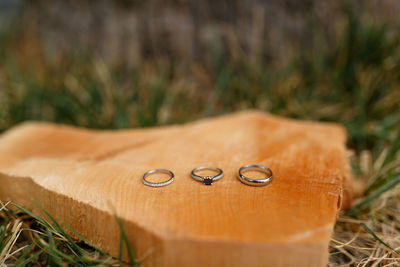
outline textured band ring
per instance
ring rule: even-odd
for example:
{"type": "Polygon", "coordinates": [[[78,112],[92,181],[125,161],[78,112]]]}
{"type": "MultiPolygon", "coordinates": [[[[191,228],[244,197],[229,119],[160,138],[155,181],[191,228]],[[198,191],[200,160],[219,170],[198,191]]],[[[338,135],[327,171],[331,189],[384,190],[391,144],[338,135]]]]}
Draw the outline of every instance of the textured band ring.
{"type": "Polygon", "coordinates": [[[241,182],[248,185],[257,186],[263,186],[268,184],[271,182],[273,175],[272,171],[268,168],[262,165],[253,164],[249,164],[241,167],[238,172],[238,177],[241,182]],[[249,178],[243,175],[242,172],[247,171],[249,170],[255,170],[260,171],[266,174],[267,176],[266,178],[260,179],[255,179],[249,178]]]}
{"type": "Polygon", "coordinates": [[[174,176],[173,172],[170,171],[165,169],[154,169],[145,173],[142,178],[142,181],[145,185],[153,187],[160,187],[168,185],[173,182],[174,178],[174,176]],[[169,175],[170,177],[167,181],[159,182],[151,182],[147,180],[146,181],[146,177],[154,173],[165,173],[169,175]]]}
{"type": "Polygon", "coordinates": [[[192,178],[198,181],[202,182],[206,185],[211,185],[213,182],[218,180],[222,178],[223,176],[223,172],[220,168],[209,166],[201,166],[203,167],[198,167],[192,170],[191,174],[192,178]],[[202,170],[210,170],[218,172],[218,174],[214,176],[201,176],[196,174],[197,171],[201,171],[202,170]]]}

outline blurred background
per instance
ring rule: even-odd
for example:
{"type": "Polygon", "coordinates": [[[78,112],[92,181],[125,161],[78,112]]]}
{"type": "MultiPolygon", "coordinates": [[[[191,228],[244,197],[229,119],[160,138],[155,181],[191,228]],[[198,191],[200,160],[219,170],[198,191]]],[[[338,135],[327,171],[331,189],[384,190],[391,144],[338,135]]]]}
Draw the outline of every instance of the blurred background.
{"type": "Polygon", "coordinates": [[[400,2],[393,0],[342,1],[288,0],[249,1],[217,0],[194,1],[190,0],[172,1],[88,0],[74,1],[52,0],[0,0],[0,131],[4,131],[15,124],[27,120],[43,120],[95,128],[116,128],[139,127],[180,123],[212,115],[250,108],[254,108],[289,117],[344,123],[349,132],[349,145],[358,150],[368,149],[379,140],[383,143],[400,123],[399,38],[400,2]]]}
{"type": "MultiPolygon", "coordinates": [[[[149,0],[145,1],[115,0],[0,0],[0,133],[21,122],[28,120],[47,121],[100,129],[113,129],[173,124],[250,108],[294,118],[342,123],[348,131],[348,146],[353,152],[350,158],[355,176],[362,178],[366,185],[364,192],[349,210],[340,214],[330,246],[330,266],[386,266],[398,263],[400,243],[400,193],[398,185],[400,181],[400,0],[333,0],[327,1],[305,0],[250,0],[246,1],[228,0],[149,0]]],[[[36,246],[32,243],[17,262],[68,262],[70,257],[58,256],[53,247],[45,249],[36,246]]],[[[6,212],[0,201],[0,247],[4,248],[13,232],[9,222],[20,223],[15,216],[19,211],[6,212]]],[[[68,248],[77,245],[71,240],[67,243],[57,240],[57,247],[68,248]]],[[[49,226],[43,226],[40,231],[49,234],[49,226]]],[[[16,249],[26,243],[18,241],[16,249]]],[[[78,262],[88,262],[79,257],[78,262]]]]}

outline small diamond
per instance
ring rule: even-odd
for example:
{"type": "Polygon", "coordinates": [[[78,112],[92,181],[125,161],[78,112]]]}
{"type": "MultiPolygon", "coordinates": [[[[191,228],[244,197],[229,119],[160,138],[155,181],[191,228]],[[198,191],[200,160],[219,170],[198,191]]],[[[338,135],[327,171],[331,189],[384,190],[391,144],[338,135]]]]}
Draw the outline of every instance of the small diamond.
{"type": "Polygon", "coordinates": [[[212,185],[213,179],[214,178],[210,176],[206,176],[205,178],[204,176],[204,184],[207,185],[212,185]]]}

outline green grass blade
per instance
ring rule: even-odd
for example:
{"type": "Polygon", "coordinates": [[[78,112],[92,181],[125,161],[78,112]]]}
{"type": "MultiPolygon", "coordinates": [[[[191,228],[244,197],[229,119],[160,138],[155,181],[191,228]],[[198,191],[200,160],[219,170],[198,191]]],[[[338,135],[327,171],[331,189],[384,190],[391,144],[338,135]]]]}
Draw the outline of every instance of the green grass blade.
{"type": "MultiPolygon", "coordinates": [[[[32,255],[28,258],[24,260],[23,259],[28,255],[22,254],[21,256],[17,262],[15,264],[16,267],[23,267],[29,265],[34,265],[34,261],[43,253],[43,250],[41,248],[40,250],[32,255]]],[[[33,245],[34,245],[34,243],[30,244],[33,245]]],[[[28,253],[29,255],[29,252],[28,253]]]]}
{"type": "Polygon", "coordinates": [[[123,260],[124,241],[123,232],[120,230],[119,248],[118,258],[120,262],[121,261],[123,260]]]}
{"type": "Polygon", "coordinates": [[[398,174],[388,182],[382,186],[377,190],[371,194],[362,201],[351,208],[354,211],[358,210],[369,204],[373,201],[377,199],[384,193],[392,189],[397,185],[400,183],[400,174],[398,174]]]}
{"type": "Polygon", "coordinates": [[[378,241],[386,247],[388,248],[397,254],[400,255],[400,252],[399,252],[393,248],[385,242],[374,233],[366,224],[362,223],[361,222],[361,226],[369,233],[378,241]]]}
{"type": "MultiPolygon", "coordinates": [[[[42,252],[46,253],[48,256],[48,265],[53,266],[66,266],[70,265],[77,266],[100,265],[107,265],[113,261],[109,255],[93,246],[88,240],[71,228],[71,231],[77,234],[85,242],[93,247],[93,250],[107,257],[105,260],[93,258],[88,251],[80,247],[55,219],[38,203],[36,203],[37,205],[50,220],[51,223],[40,217],[34,214],[28,210],[18,205],[15,205],[19,211],[23,212],[34,218],[44,229],[45,233],[37,233],[45,236],[41,237],[47,239],[46,243],[41,242],[38,240],[34,241],[34,245],[40,248],[42,252]],[[54,238],[58,236],[66,239],[64,240],[58,240],[54,238]],[[60,246],[67,250],[62,251],[58,247],[60,246]]],[[[132,246],[126,236],[122,221],[118,221],[119,226],[122,227],[121,236],[122,243],[126,245],[130,261],[129,265],[134,266],[138,264],[135,260],[135,255],[133,252],[132,246]]],[[[30,262],[20,258],[19,262],[22,264],[30,262]]],[[[127,264],[121,259],[119,262],[123,264],[127,264]]]]}
{"type": "Polygon", "coordinates": [[[108,255],[108,254],[97,247],[90,241],[83,236],[70,226],[68,225],[66,225],[70,231],[74,233],[76,235],[83,241],[87,244],[92,247],[98,252],[102,255],[104,256],[108,255]]]}
{"type": "Polygon", "coordinates": [[[63,237],[64,237],[69,241],[66,245],[70,248],[71,252],[75,254],[76,255],[81,255],[84,251],[83,249],[78,246],[69,234],[65,232],[65,231],[57,221],[40,205],[41,204],[35,201],[36,205],[42,210],[51,221],[54,225],[57,232],[61,233],[63,237]]]}
{"type": "Polygon", "coordinates": [[[15,262],[14,265],[16,266],[20,266],[21,262],[25,260],[24,259],[28,258],[27,257],[32,251],[34,249],[35,245],[36,244],[32,243],[30,245],[23,249],[21,254],[15,262]]]}
{"type": "Polygon", "coordinates": [[[128,256],[129,260],[129,265],[133,266],[137,266],[139,263],[136,259],[134,251],[131,243],[129,239],[126,234],[124,227],[123,222],[119,217],[115,215],[115,218],[119,226],[120,230],[120,249],[119,253],[120,261],[122,261],[123,249],[122,242],[124,243],[127,249],[128,256]]]}
{"type": "Polygon", "coordinates": [[[396,155],[400,150],[400,130],[397,134],[396,138],[394,139],[386,156],[382,165],[382,167],[386,165],[394,160],[396,155]]]}
{"type": "Polygon", "coordinates": [[[20,210],[32,217],[40,223],[43,227],[53,229],[51,230],[56,231],[56,229],[48,222],[42,218],[34,214],[28,210],[14,203],[12,204],[17,207],[20,210]]]}

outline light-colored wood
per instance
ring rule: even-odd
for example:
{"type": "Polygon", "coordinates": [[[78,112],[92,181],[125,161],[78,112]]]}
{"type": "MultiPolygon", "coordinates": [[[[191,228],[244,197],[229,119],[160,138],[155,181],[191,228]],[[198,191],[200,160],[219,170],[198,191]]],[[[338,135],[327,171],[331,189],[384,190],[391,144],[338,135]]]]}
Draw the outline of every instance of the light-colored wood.
{"type": "Polygon", "coordinates": [[[346,193],[346,186],[351,180],[345,145],[346,133],[340,125],[290,120],[254,111],[248,111],[176,126],[115,131],[97,131],[43,123],[23,123],[0,136],[0,199],[13,201],[39,213],[34,199],[58,219],[70,225],[102,249],[117,256],[119,237],[119,230],[109,206],[113,206],[125,223],[125,227],[139,258],[143,258],[144,266],[326,266],[328,258],[328,245],[340,204],[349,205],[351,190],[346,193]],[[239,166],[250,163],[263,164],[273,169],[274,177],[272,184],[265,187],[252,187],[243,184],[236,178],[239,166]],[[168,186],[159,188],[145,187],[141,181],[142,173],[155,168],[168,168],[176,174],[176,180],[168,186]],[[218,166],[224,170],[225,176],[211,186],[206,186],[190,178],[191,168],[205,165],[218,166]]]}

